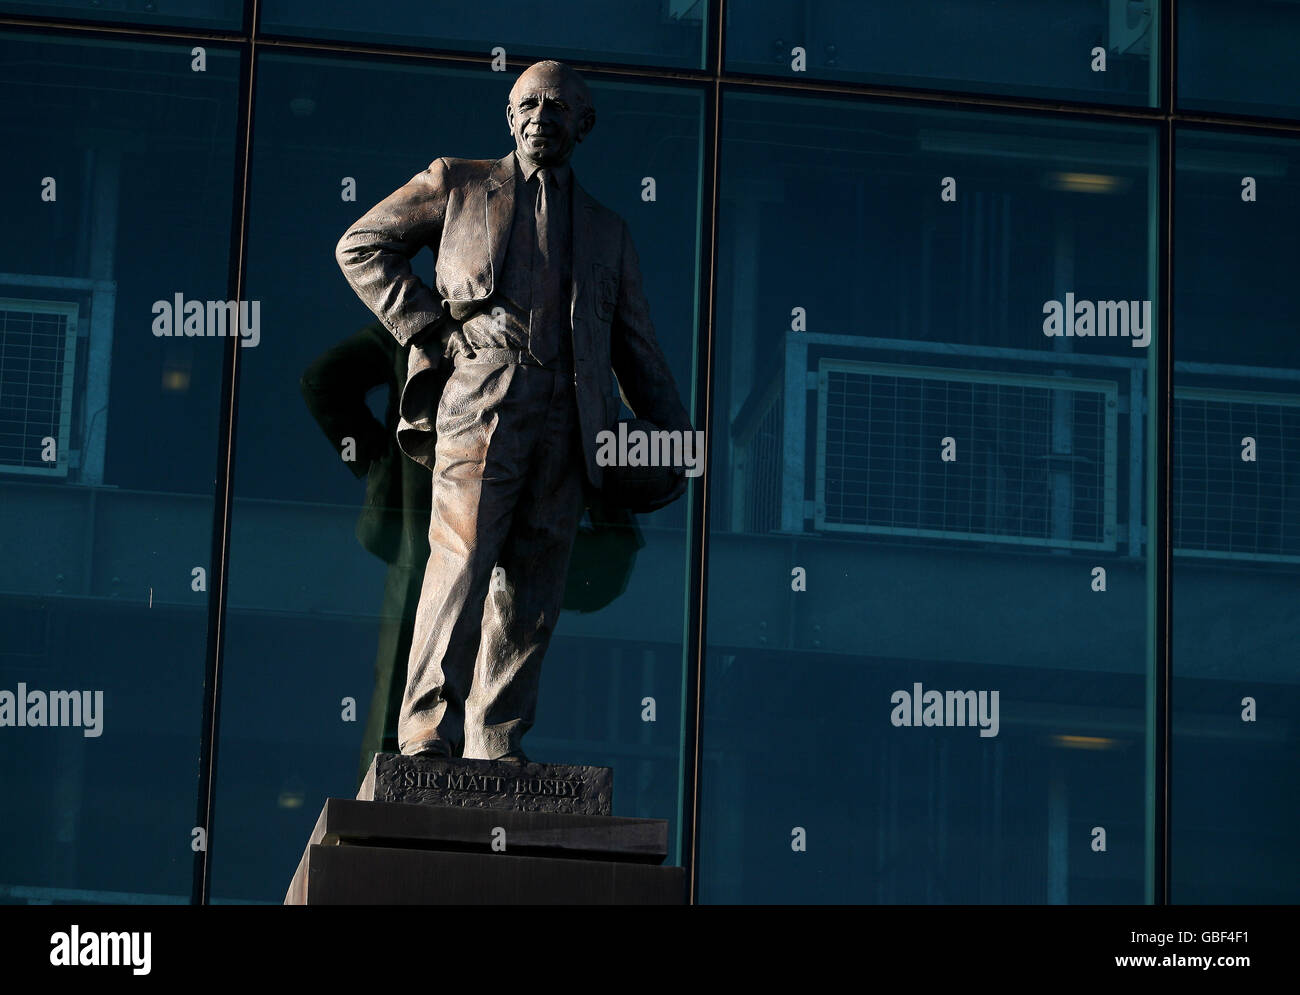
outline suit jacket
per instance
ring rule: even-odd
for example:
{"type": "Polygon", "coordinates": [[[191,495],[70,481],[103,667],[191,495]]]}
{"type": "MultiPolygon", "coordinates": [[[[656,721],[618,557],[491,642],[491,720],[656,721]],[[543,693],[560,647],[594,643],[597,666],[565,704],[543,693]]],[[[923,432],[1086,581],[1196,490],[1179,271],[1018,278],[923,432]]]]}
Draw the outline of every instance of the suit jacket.
{"type": "MultiPolygon", "coordinates": [[[[353,289],[400,343],[412,345],[399,411],[398,444],[413,459],[431,468],[435,461],[437,407],[451,367],[447,346],[459,323],[481,308],[494,291],[494,275],[501,272],[513,217],[516,167],[513,152],[499,160],[439,159],[373,208],[340,238],[335,257],[353,289]],[[434,289],[412,273],[411,259],[426,245],[436,256],[434,289]]],[[[620,405],[609,374],[612,368],[622,399],[636,416],[668,430],[690,431],[691,424],[655,335],[641,284],[638,258],[624,221],[588,195],[574,176],[572,186],[573,230],[571,312],[576,393],[587,477],[594,489],[602,486],[602,468],[596,464],[597,433],[615,425],[620,405]]]]}
{"type": "MultiPolygon", "coordinates": [[[[398,563],[422,571],[429,552],[427,537],[432,478],[426,468],[412,462],[392,444],[398,420],[398,395],[408,367],[407,352],[381,324],[369,325],[321,354],[312,362],[300,380],[301,391],[312,414],[338,453],[346,436],[356,440],[357,460],[343,463],[355,476],[367,478],[365,503],[356,523],[356,534],[363,547],[390,564],[398,563]],[[381,385],[389,387],[384,424],[375,419],[365,400],[370,388],[381,385]]],[[[607,507],[598,494],[588,494],[589,526],[581,526],[575,540],[563,603],[563,609],[590,613],[608,605],[625,591],[644,538],[629,511],[607,507]]],[[[410,606],[388,605],[385,610],[404,615],[410,606]]],[[[405,664],[405,650],[398,655],[405,664]]]]}

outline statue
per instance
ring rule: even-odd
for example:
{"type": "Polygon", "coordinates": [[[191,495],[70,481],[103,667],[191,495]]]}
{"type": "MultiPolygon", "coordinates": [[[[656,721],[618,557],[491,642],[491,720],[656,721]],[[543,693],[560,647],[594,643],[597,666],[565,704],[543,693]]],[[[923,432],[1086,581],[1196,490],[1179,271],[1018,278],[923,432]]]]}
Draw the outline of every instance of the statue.
{"type": "Polygon", "coordinates": [[[576,71],[547,60],[521,73],[510,92],[506,118],[517,147],[500,161],[439,158],[367,213],[343,235],[336,248],[337,263],[358,295],[409,354],[396,435],[402,450],[432,472],[429,556],[420,591],[397,734],[404,755],[526,762],[520,740],[533,724],[541,665],[562,605],[569,562],[584,507],[638,492],[637,511],[663,506],[683,494],[687,480],[678,466],[659,474],[626,474],[597,460],[598,436],[615,428],[620,408],[609,373],[639,423],[686,434],[692,427],[652,327],[633,244],[624,221],[584,192],[568,163],[573,149],[592,131],[596,118],[587,87],[576,71]],[[414,275],[410,260],[426,245],[436,256],[434,289],[414,275]]]}

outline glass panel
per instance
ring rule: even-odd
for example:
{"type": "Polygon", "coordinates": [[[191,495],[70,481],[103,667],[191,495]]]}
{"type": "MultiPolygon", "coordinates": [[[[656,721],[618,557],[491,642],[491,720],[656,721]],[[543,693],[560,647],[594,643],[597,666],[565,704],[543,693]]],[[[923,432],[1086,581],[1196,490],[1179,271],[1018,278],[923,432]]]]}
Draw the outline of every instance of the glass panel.
{"type": "Polygon", "coordinates": [[[1014,116],[892,109],[856,102],[728,95],[723,106],[717,360],[714,383],[700,898],[711,902],[1032,903],[1144,902],[1150,873],[1151,558],[1142,531],[1152,512],[1152,435],[1144,410],[1154,367],[1154,131],[1139,126],[1080,124],[1014,116]]]}
{"type": "Polygon", "coordinates": [[[734,0],[727,5],[726,61],[727,71],[792,79],[813,78],[871,84],[1154,107],[1158,100],[1158,0],[914,0],[903,3],[864,3],[859,0],[734,0]]]}
{"type": "Polygon", "coordinates": [[[1300,210],[1300,141],[1184,130],[1178,132],[1174,255],[1176,349],[1173,428],[1174,488],[1172,843],[1171,893],[1175,903],[1291,903],[1300,887],[1294,843],[1300,832],[1300,807],[1293,791],[1300,769],[1295,743],[1300,720],[1300,679],[1294,661],[1295,629],[1300,598],[1300,352],[1291,293],[1300,210]]]}
{"type": "Polygon", "coordinates": [[[556,0],[544,5],[521,4],[516,0],[475,0],[471,3],[430,3],[425,0],[393,0],[384,6],[384,17],[377,17],[372,6],[344,4],[321,4],[315,0],[263,0],[260,13],[262,32],[482,54],[485,67],[501,48],[510,59],[526,56],[586,62],[602,62],[689,68],[704,68],[706,0],[624,0],[614,5],[605,0],[556,0]]]}
{"type": "Polygon", "coordinates": [[[228,338],[187,336],[173,304],[199,302],[204,323],[228,293],[239,55],[208,45],[205,74],[191,71],[190,45],[72,41],[25,34],[0,34],[5,154],[1,163],[7,231],[23,233],[0,243],[0,784],[0,902],[189,901],[194,827],[223,362],[228,338]]]}
{"type": "Polygon", "coordinates": [[[1292,118],[1300,117],[1300,5],[1291,0],[1235,0],[1231,4],[1217,0],[1180,0],[1177,20],[1178,104],[1181,109],[1292,118]]]}
{"type": "MultiPolygon", "coordinates": [[[[262,308],[262,342],[241,354],[239,419],[217,813],[222,846],[214,849],[214,896],[279,902],[326,796],[350,797],[376,746],[395,751],[388,687],[401,693],[424,560],[429,519],[429,472],[391,450],[396,384],[405,378],[406,356],[348,285],[333,255],[338,238],[370,208],[441,155],[498,159],[513,147],[503,121],[510,78],[480,72],[276,54],[259,63],[247,284],[262,308]],[[358,439],[358,460],[379,460],[362,479],[342,458],[347,437],[358,439]],[[311,401],[306,403],[300,382],[310,367],[311,401]],[[374,112],[376,92],[385,93],[384,113],[374,112]],[[402,120],[421,122],[419,128],[394,128],[402,120]]],[[[630,531],[578,539],[565,605],[593,611],[565,610],[545,659],[536,725],[523,743],[530,757],[547,762],[613,765],[615,814],[669,818],[678,838],[687,560],[686,501],[639,519],[644,548],[629,549],[630,531]],[[642,722],[643,698],[656,698],[656,722],[642,722]]],[[[661,344],[687,405],[693,376],[699,255],[702,99],[694,89],[589,81],[599,116],[595,131],[574,155],[574,174],[593,197],[627,219],[661,344]],[[655,179],[655,200],[642,200],[645,177],[655,179]]],[[[413,261],[417,276],[432,284],[433,254],[422,252],[413,261]]]]}
{"type": "Polygon", "coordinates": [[[105,22],[144,25],[237,29],[242,26],[243,0],[0,0],[0,12],[70,20],[78,22],[105,22]]]}

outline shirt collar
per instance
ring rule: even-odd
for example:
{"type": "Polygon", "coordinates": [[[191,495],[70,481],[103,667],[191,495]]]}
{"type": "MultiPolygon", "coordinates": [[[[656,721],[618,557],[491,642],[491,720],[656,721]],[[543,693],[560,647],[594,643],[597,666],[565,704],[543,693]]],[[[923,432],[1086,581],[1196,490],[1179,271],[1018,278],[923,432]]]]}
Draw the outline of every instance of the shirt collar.
{"type": "MultiPolygon", "coordinates": [[[[517,168],[526,182],[530,181],[540,167],[520,157],[517,150],[514,153],[517,168]]],[[[549,167],[553,175],[562,188],[567,188],[571,174],[570,164],[566,163],[557,167],[549,167]]]]}

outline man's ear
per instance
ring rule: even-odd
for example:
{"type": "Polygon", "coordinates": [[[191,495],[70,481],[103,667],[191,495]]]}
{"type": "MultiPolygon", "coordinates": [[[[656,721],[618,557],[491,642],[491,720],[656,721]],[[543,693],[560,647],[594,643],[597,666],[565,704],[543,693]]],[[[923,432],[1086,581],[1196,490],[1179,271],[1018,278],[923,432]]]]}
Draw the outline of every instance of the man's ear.
{"type": "Polygon", "coordinates": [[[512,104],[508,103],[507,105],[506,112],[507,123],[509,132],[513,135],[513,124],[514,110],[512,104]]]}
{"type": "Polygon", "coordinates": [[[594,128],[596,120],[596,114],[593,108],[587,108],[584,113],[577,132],[576,138],[577,142],[582,142],[590,133],[594,128]]]}

